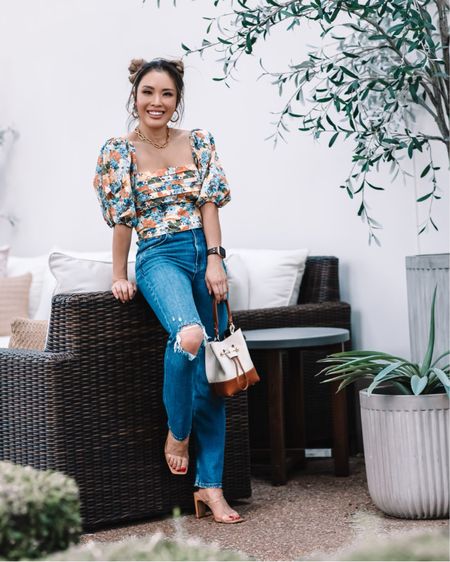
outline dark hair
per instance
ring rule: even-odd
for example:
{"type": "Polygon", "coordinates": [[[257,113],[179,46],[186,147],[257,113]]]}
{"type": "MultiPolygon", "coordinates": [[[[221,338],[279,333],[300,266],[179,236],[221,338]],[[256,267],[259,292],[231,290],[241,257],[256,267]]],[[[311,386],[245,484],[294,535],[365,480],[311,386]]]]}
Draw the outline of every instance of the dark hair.
{"type": "Polygon", "coordinates": [[[184,111],[184,83],[183,79],[184,73],[184,65],[182,60],[170,60],[160,58],[147,62],[142,59],[132,59],[128,69],[130,73],[129,78],[133,85],[126,105],[127,110],[129,113],[128,128],[130,129],[131,124],[136,121],[138,117],[135,112],[135,107],[137,96],[137,92],[140,82],[145,75],[152,70],[165,71],[170,75],[174,82],[176,90],[176,108],[178,116],[175,122],[182,119],[184,111]]]}

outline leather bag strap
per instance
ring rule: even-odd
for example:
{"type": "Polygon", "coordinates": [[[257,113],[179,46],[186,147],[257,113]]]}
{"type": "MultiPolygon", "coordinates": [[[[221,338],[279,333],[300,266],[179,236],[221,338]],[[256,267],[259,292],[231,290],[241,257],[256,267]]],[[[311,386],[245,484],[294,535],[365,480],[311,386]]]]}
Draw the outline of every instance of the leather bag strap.
{"type": "Polygon", "coordinates": [[[232,359],[235,365],[236,371],[236,378],[237,384],[240,389],[244,391],[247,390],[248,386],[249,386],[249,382],[247,374],[246,374],[239,357],[233,357],[232,359]],[[239,366],[241,370],[245,380],[244,386],[241,386],[239,380],[239,366]]]}
{"type": "MultiPolygon", "coordinates": [[[[219,338],[218,315],[217,306],[217,301],[215,297],[214,296],[212,300],[213,312],[214,323],[215,339],[218,340],[219,338]]],[[[226,303],[228,315],[228,328],[231,329],[232,327],[234,332],[234,326],[232,317],[232,313],[230,308],[228,299],[225,300],[226,303]]]]}

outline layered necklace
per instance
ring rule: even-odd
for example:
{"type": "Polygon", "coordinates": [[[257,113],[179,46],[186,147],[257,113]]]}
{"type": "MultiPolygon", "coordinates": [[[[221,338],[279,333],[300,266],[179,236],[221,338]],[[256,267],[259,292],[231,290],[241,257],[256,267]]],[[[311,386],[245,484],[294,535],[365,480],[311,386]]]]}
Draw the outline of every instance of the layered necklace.
{"type": "Polygon", "coordinates": [[[143,141],[153,145],[156,148],[160,149],[164,148],[168,145],[170,134],[170,129],[171,128],[167,127],[167,133],[166,140],[163,144],[159,144],[148,138],[140,131],[139,127],[135,127],[135,131],[139,139],[143,141]]]}

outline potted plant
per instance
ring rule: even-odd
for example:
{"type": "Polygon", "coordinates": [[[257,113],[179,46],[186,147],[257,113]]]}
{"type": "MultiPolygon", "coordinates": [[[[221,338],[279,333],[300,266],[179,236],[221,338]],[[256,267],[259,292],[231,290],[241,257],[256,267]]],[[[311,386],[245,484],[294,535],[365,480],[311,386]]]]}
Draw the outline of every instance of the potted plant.
{"type": "Polygon", "coordinates": [[[375,505],[387,514],[402,518],[421,519],[449,517],[449,424],[450,363],[438,368],[438,362],[449,355],[448,350],[433,361],[433,354],[435,338],[435,314],[436,284],[432,300],[428,346],[421,364],[378,351],[347,351],[332,354],[318,361],[332,364],[315,375],[331,376],[322,382],[341,381],[337,391],[360,379],[373,379],[368,388],[359,391],[364,452],[369,492],[375,505]]]}

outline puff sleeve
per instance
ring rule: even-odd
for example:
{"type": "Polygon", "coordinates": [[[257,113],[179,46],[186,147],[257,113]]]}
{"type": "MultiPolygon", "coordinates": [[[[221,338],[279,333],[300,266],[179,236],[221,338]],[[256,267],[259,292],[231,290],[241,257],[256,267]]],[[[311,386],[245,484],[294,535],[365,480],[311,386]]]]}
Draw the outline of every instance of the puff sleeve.
{"type": "Polygon", "coordinates": [[[113,138],[107,140],[101,148],[97,161],[93,185],[105,220],[109,227],[113,227],[117,224],[123,224],[129,227],[136,227],[137,219],[132,186],[134,176],[133,171],[135,166],[128,144],[125,139],[113,138]]]}
{"type": "Polygon", "coordinates": [[[229,184],[218,155],[213,135],[209,132],[205,130],[203,149],[201,153],[200,161],[202,170],[202,187],[196,202],[196,206],[200,207],[207,202],[213,202],[217,207],[221,207],[228,203],[231,199],[229,184]]]}

